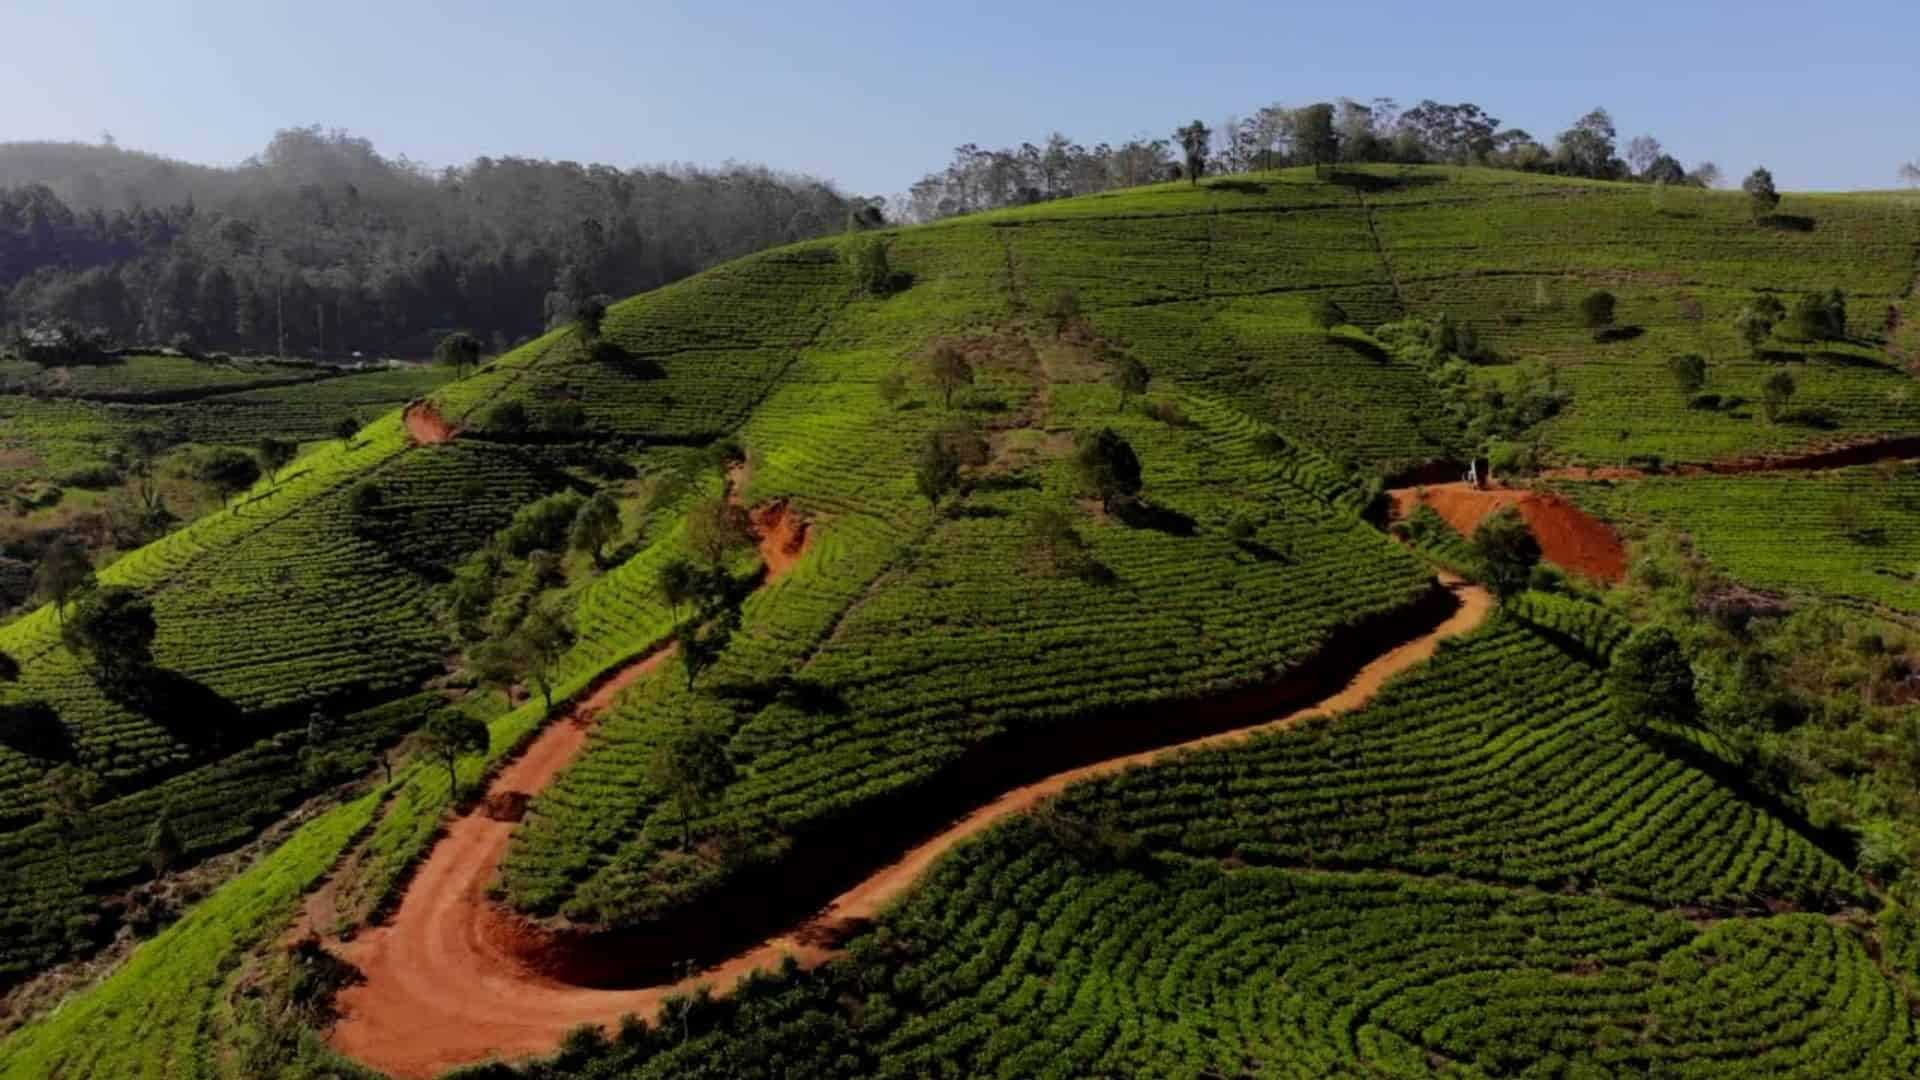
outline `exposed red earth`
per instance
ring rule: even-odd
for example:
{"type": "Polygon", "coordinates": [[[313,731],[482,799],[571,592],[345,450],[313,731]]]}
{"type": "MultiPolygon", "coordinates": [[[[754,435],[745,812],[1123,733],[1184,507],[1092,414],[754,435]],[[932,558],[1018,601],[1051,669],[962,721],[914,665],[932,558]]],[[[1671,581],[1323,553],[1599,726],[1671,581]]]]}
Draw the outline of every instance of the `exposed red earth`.
{"type": "MultiPolygon", "coordinates": [[[[1233,730],[1070,769],[1011,790],[982,805],[853,886],[809,919],[679,983],[610,991],[571,985],[542,970],[537,955],[544,929],[500,908],[487,894],[514,826],[477,812],[455,822],[421,867],[390,923],[338,948],[368,979],[339,995],[341,1018],[329,1036],[336,1049],[370,1066],[409,1080],[488,1058],[509,1059],[551,1052],[567,1032],[583,1024],[614,1025],[626,1013],[654,1020],[666,998],[704,984],[721,993],[754,970],[774,968],[787,956],[810,968],[833,956],[838,941],[904,893],[941,855],[1000,820],[1032,808],[1072,784],[1141,765],[1167,753],[1223,745],[1364,706],[1389,678],[1430,658],[1441,640],[1469,632],[1483,622],[1494,604],[1482,588],[1442,576],[1460,604],[1437,628],[1372,658],[1343,688],[1312,705],[1233,730]]],[[[589,726],[577,713],[597,704],[591,697],[570,717],[551,726],[491,786],[488,799],[512,804],[550,780],[585,746],[589,726]]],[[[661,650],[631,670],[637,680],[667,655],[661,650]]],[[[602,690],[608,702],[619,689],[611,682],[602,690]]]]}
{"type": "Polygon", "coordinates": [[[431,403],[423,399],[412,402],[403,410],[403,417],[407,430],[415,443],[425,445],[449,442],[457,436],[458,428],[441,416],[431,403]]]}
{"type": "Polygon", "coordinates": [[[1524,489],[1476,488],[1462,482],[1392,490],[1395,516],[1408,517],[1420,505],[1429,506],[1461,534],[1470,536],[1483,520],[1502,509],[1515,506],[1539,542],[1544,557],[1564,569],[1604,581],[1623,580],[1627,567],[1627,553],[1619,538],[1608,525],[1556,495],[1524,489]]]}

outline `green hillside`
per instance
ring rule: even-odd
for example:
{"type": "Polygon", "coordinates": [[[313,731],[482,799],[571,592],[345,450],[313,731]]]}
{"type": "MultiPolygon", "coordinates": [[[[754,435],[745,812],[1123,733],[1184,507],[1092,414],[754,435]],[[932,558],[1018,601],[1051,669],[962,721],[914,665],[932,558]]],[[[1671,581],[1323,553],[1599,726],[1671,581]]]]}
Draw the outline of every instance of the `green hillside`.
{"type": "MultiPolygon", "coordinates": [[[[151,824],[164,813],[190,862],[242,842],[307,797],[370,774],[381,792],[331,810],[197,906],[91,993],[0,1043],[0,1075],[231,1075],[329,1052],[254,992],[287,973],[276,940],[303,890],[334,866],[341,923],[360,925],[396,900],[451,795],[441,761],[405,735],[450,710],[490,723],[490,750],[459,765],[470,782],[542,722],[541,693],[522,671],[520,699],[488,688],[479,659],[537,610],[564,612],[573,640],[548,673],[560,701],[672,637],[686,604],[661,592],[661,570],[699,548],[702,514],[723,497],[805,521],[807,543],[791,571],[746,594],[761,568],[742,550],[718,561],[745,604],[729,646],[693,679],[674,661],[601,714],[583,756],[534,798],[501,866],[499,900],[550,925],[676,934],[793,878],[795,918],[863,867],[999,792],[1063,768],[1272,715],[1340,686],[1362,661],[1434,627],[1450,602],[1427,563],[1385,531],[1382,484],[1506,444],[1548,465],[1701,462],[1914,432],[1920,416],[1904,354],[1914,324],[1920,210],[1891,198],[1787,196],[1778,222],[1755,224],[1743,196],[1468,169],[1359,166],[1322,179],[1308,169],[1161,185],[778,248],[611,305],[601,326],[558,329],[452,383],[387,372],[234,388],[170,404],[0,397],[38,470],[130,419],[163,413],[201,443],[323,437],[338,414],[425,396],[457,436],[421,445],[397,410],[99,574],[152,602],[153,658],[174,696],[128,698],[70,649],[50,608],[0,627],[0,649],[22,665],[0,704],[50,706],[63,735],[0,749],[0,983],[91,951],[117,929],[115,896],[150,876],[151,824]],[[1758,292],[1798,295],[1845,291],[1845,336],[1743,340],[1733,318],[1758,292]],[[654,764],[690,725],[722,740],[730,775],[691,811],[654,764]],[[1139,499],[1102,499],[1076,464],[1080,446],[1105,429],[1138,455],[1139,499]],[[41,781],[64,763],[100,778],[96,802],[71,819],[52,814],[41,781]],[[566,533],[577,503],[604,492],[618,509],[603,552],[573,548],[566,533]],[[1791,413],[1763,413],[1761,383],[1784,366],[1796,381],[1791,413]],[[1586,324],[1581,300],[1602,288],[1618,297],[1612,334],[1586,324]],[[1679,388],[1668,361],[1681,352],[1708,358],[1704,392],[1679,388]],[[927,461],[951,455],[952,491],[926,493],[927,461]],[[1151,375],[1142,393],[1115,385],[1130,359],[1151,375]],[[849,269],[883,248],[885,275],[861,281],[849,269]],[[931,372],[963,360],[970,377],[940,386],[931,372]]],[[[957,852],[833,966],[764,982],[674,1031],[574,1055],[566,1075],[1617,1075],[1899,1075],[1916,1067],[1909,961],[1881,880],[1862,877],[1845,820],[1811,822],[1776,789],[1737,782],[1723,747],[1624,729],[1608,712],[1607,657],[1627,628],[1581,598],[1524,599],[1354,715],[1094,782],[957,852]]],[[[1568,489],[1610,519],[1675,524],[1732,577],[1917,611],[1903,535],[1911,477],[1859,472],[1813,478],[1818,566],[1768,554],[1811,534],[1773,514],[1767,477],[1674,476],[1568,489]]],[[[157,392],[182,375],[157,360],[139,370],[157,392]]]]}

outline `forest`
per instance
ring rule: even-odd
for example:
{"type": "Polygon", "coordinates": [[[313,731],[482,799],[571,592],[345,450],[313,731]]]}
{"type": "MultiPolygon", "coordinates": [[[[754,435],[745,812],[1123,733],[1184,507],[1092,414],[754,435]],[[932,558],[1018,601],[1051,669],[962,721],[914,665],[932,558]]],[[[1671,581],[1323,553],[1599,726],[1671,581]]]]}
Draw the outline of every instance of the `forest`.
{"type": "Polygon", "coordinates": [[[542,331],[594,295],[622,296],[657,287],[736,256],[843,228],[854,202],[823,181],[747,165],[631,169],[514,157],[487,158],[439,170],[380,154],[367,139],[317,127],[280,130],[261,153],[231,170],[191,165],[106,144],[18,143],[0,145],[0,324],[13,332],[65,330],[94,342],[323,358],[365,355],[425,356],[450,329],[466,329],[497,353],[542,331]]]}

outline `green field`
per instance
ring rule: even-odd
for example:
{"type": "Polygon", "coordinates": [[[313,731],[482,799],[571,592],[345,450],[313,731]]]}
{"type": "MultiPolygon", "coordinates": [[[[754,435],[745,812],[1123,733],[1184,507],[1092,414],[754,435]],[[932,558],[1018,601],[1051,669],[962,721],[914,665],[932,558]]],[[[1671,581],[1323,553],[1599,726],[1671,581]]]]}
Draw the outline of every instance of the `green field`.
{"type": "MultiPolygon", "coordinates": [[[[1310,169],[1145,188],[876,232],[895,277],[879,296],[854,287],[839,239],[769,250],[610,307],[597,344],[577,326],[554,331],[451,382],[442,370],[400,369],[325,378],[155,356],[72,376],[57,396],[0,395],[0,485],[82,467],[130,426],[158,422],[196,444],[248,446],[266,434],[313,443],[283,474],[100,572],[152,601],[156,660],[187,704],[171,709],[115,698],[41,609],[0,627],[0,647],[23,666],[0,703],[47,702],[71,745],[58,757],[0,747],[0,984],[89,952],[114,929],[102,902],[146,878],[147,827],[165,810],[190,860],[235,846],[338,777],[314,774],[310,752],[328,750],[363,778],[395,743],[396,777],[320,816],[141,948],[101,985],[0,1043],[4,1076],[238,1076],[281,1053],[330,1069],[312,1032],[269,1047],[257,1010],[297,897],[346,854],[342,921],[353,925],[396,896],[441,819],[447,777],[406,735],[445,708],[491,721],[493,762],[540,723],[538,696],[516,708],[474,683],[475,636],[452,611],[466,575],[540,499],[607,492],[620,509],[611,557],[513,555],[476,622],[508,623],[536,602],[566,611],[576,638],[552,671],[561,699],[673,636],[679,614],[657,587],[661,568],[690,551],[689,511],[722,494],[726,445],[745,456],[744,505],[782,503],[810,527],[793,571],[750,594],[731,645],[690,687],[677,662],[627,692],[600,718],[585,755],[531,802],[495,891],[513,909],[586,928],[669,929],[764,883],[847,828],[935,829],[978,794],[1208,724],[1203,708],[1254,688],[1318,677],[1431,625],[1432,557],[1473,570],[1463,544],[1423,532],[1418,552],[1392,541],[1377,507],[1381,477],[1484,450],[1459,422],[1458,379],[1482,395],[1550,369],[1565,407],[1515,436],[1553,463],[1699,462],[1915,430],[1914,379],[1905,366],[1920,213],[1893,198],[1789,196],[1804,229],[1754,225],[1742,196],[1466,169],[1363,167],[1318,180],[1310,169]],[[1847,290],[1851,337],[1816,348],[1778,338],[1755,360],[1730,321],[1752,294],[1847,290]],[[722,738],[733,775],[693,816],[671,802],[653,766],[662,745],[696,721],[722,738]],[[1140,506],[1104,507],[1073,466],[1075,440],[1105,428],[1124,438],[1141,462],[1140,506]],[[1447,316],[1487,347],[1474,362],[1411,359],[1372,331],[1447,316]],[[40,780],[66,759],[106,785],[70,838],[49,819],[40,780]],[[970,446],[956,489],[935,505],[915,469],[935,437],[970,446]],[[1709,356],[1708,390],[1744,403],[1692,409],[1666,365],[1680,351],[1709,356]],[[1604,286],[1636,335],[1598,344],[1576,306],[1604,286]],[[461,435],[415,446],[396,407],[424,395],[461,435]],[[1761,416],[1758,384],[1781,363],[1796,373],[1798,419],[1761,416]],[[968,357],[973,378],[948,393],[928,378],[936,345],[968,357]],[[1152,380],[1124,406],[1111,379],[1121,354],[1143,362],[1152,380]],[[329,438],[339,417],[380,413],[351,443],[329,438]],[[1072,558],[1041,550],[1045,522],[1065,522],[1072,558]],[[1348,325],[1315,322],[1330,298],[1348,325]],[[1052,317],[1069,289],[1080,314],[1052,317]]],[[[1605,665],[1627,626],[1577,598],[1532,594],[1352,715],[1092,783],[960,850],[831,967],[767,980],[663,1032],[576,1057],[568,1075],[1905,1075],[1920,1066],[1910,991],[1881,914],[1902,911],[1846,845],[1696,753],[1628,733],[1609,715],[1605,665]]],[[[1915,611],[1911,466],[1795,476],[1672,476],[1565,488],[1606,518],[1689,533],[1698,552],[1743,582],[1915,611]]]]}
{"type": "Polygon", "coordinates": [[[1767,473],[1736,476],[1652,478],[1615,485],[1567,485],[1568,492],[1606,516],[1646,528],[1665,528],[1690,536],[1695,550],[1736,578],[1759,587],[1867,602],[1909,614],[1920,612],[1920,475],[1909,462],[1820,473],[1767,473]]]}

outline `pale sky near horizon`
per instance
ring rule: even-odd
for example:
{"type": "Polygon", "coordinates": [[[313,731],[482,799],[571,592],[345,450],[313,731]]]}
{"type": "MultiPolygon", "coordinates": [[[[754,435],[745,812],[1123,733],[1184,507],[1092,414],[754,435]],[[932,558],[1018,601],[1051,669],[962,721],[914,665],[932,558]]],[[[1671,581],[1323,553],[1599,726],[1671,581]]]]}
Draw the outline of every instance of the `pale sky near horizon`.
{"type": "Polygon", "coordinates": [[[318,123],[370,138],[382,153],[442,165],[505,154],[626,165],[742,160],[821,175],[853,193],[892,194],[946,162],[957,144],[1014,145],[1058,129],[1087,144],[1166,133],[1196,115],[1211,125],[1275,101],[1296,105],[1343,96],[1474,102],[1545,141],[1595,104],[1612,111],[1622,138],[1651,132],[1688,166],[1712,159],[1733,179],[1764,163],[1784,189],[1893,188],[1898,163],[1920,158],[1920,2],[1860,0],[1827,8],[1781,0],[1621,0],[1608,4],[1406,2],[1123,4],[1069,0],[918,5],[838,2],[614,3],[237,2],[0,0],[0,140],[93,140],[110,131],[121,145],[208,164],[234,164],[261,149],[277,128],[318,123]]]}

